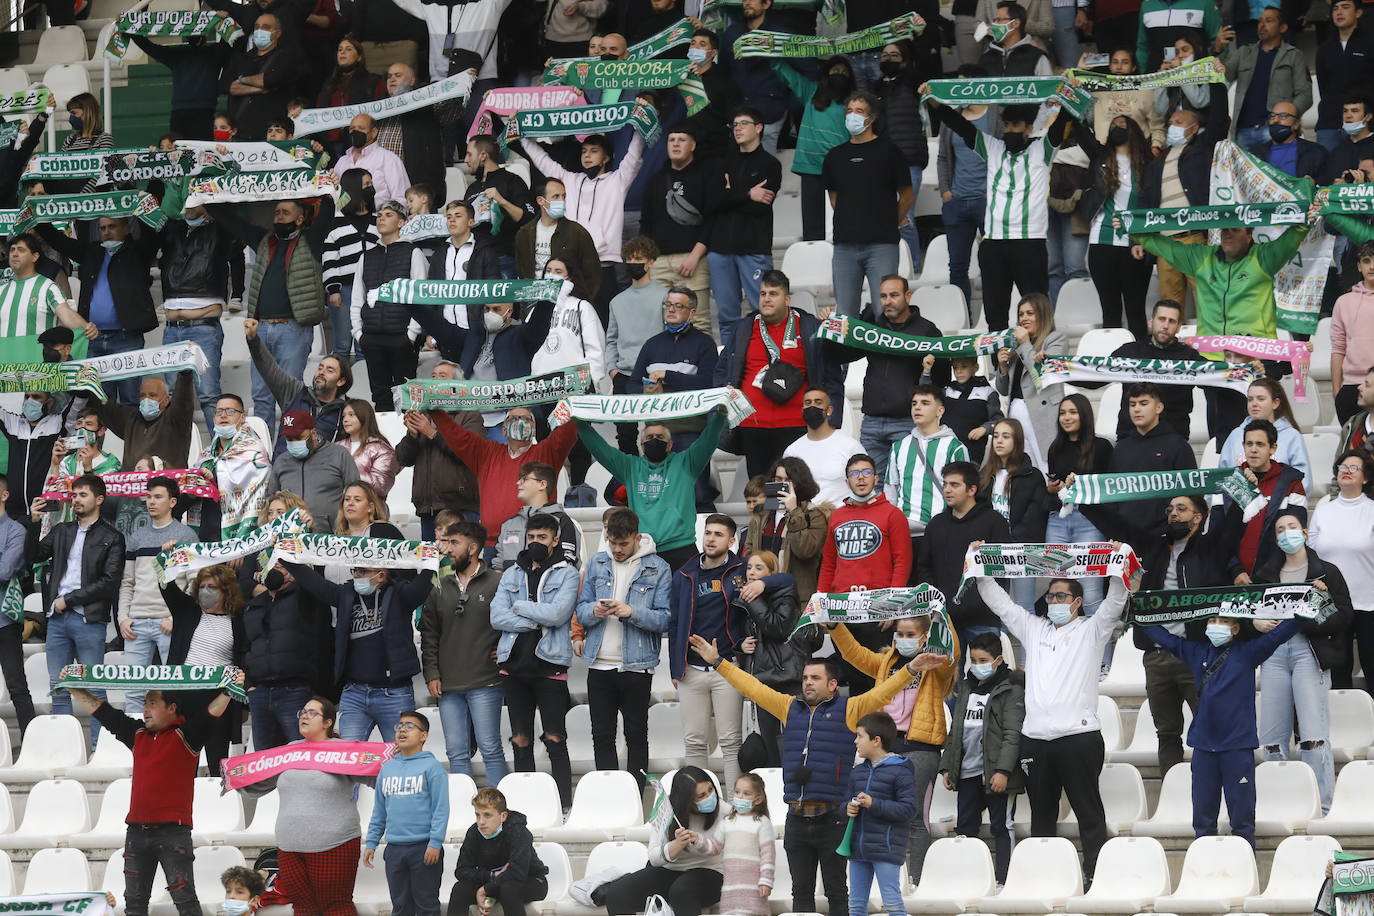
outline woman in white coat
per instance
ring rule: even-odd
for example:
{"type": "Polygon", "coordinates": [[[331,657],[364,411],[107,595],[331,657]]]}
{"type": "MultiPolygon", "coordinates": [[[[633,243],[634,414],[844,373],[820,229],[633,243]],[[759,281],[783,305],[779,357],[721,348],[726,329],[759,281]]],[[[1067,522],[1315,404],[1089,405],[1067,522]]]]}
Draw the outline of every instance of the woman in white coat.
{"type": "Polygon", "coordinates": [[[1054,328],[1053,309],[1047,294],[1033,293],[1022,297],[1017,307],[1016,350],[1004,348],[998,351],[994,388],[1008,400],[1006,415],[1020,421],[1025,433],[1025,451],[1037,469],[1046,470],[1046,450],[1053,441],[1058,428],[1058,406],[1064,395],[1064,384],[1056,383],[1037,390],[1030,368],[1047,354],[1060,355],[1069,353],[1067,336],[1054,328]]]}

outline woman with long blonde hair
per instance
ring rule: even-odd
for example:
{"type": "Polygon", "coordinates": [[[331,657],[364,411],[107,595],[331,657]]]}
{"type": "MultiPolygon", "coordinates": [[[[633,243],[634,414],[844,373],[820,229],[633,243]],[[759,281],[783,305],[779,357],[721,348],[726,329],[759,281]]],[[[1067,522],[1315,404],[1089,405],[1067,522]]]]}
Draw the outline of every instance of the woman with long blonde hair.
{"type": "Polygon", "coordinates": [[[1022,297],[1017,307],[1016,350],[1005,348],[998,350],[994,386],[996,391],[1008,399],[1006,414],[1021,422],[1025,436],[1025,452],[1038,469],[1046,466],[1045,451],[1057,432],[1058,406],[1064,395],[1064,384],[1052,384],[1037,390],[1031,369],[1047,355],[1061,355],[1069,352],[1067,336],[1055,328],[1052,304],[1045,293],[1032,293],[1022,297]]]}

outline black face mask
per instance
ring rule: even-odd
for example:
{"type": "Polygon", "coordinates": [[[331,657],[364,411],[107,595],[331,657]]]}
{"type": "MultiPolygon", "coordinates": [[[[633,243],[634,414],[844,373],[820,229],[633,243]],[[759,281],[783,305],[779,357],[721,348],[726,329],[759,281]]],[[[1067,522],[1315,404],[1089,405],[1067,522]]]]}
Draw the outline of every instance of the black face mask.
{"type": "Polygon", "coordinates": [[[42,362],[62,362],[62,355],[56,350],[45,345],[42,350],[42,362]]]}
{"type": "Polygon", "coordinates": [[[1293,129],[1290,125],[1276,123],[1268,125],[1268,132],[1273,143],[1285,143],[1292,135],[1293,129]]]}
{"type": "Polygon", "coordinates": [[[1004,133],[1002,138],[1007,150],[1013,153],[1020,153],[1029,147],[1029,138],[1026,134],[1017,132],[1011,132],[1009,133],[1004,133]]]}
{"type": "Polygon", "coordinates": [[[887,77],[896,77],[901,71],[901,61],[895,61],[887,60],[885,61],[880,61],[880,70],[883,75],[887,77]]]}
{"type": "Polygon", "coordinates": [[[375,188],[371,186],[361,188],[356,196],[355,200],[361,212],[370,215],[375,210],[375,188]]]}
{"type": "Polygon", "coordinates": [[[1191,526],[1189,523],[1180,521],[1172,521],[1167,523],[1166,528],[1166,535],[1171,542],[1175,542],[1182,539],[1190,534],[1191,530],[1191,526]]]}
{"type": "Polygon", "coordinates": [[[642,446],[643,456],[652,463],[659,463],[666,459],[669,451],[669,443],[660,439],[651,439],[645,441],[642,446]]]}
{"type": "Polygon", "coordinates": [[[813,406],[803,408],[802,413],[802,417],[807,426],[813,430],[817,429],[825,423],[826,419],[826,413],[822,408],[813,406]]]}
{"type": "Polygon", "coordinates": [[[1123,126],[1115,126],[1110,128],[1107,137],[1107,142],[1109,146],[1119,146],[1125,144],[1128,139],[1128,129],[1123,126]]]}
{"type": "Polygon", "coordinates": [[[274,568],[266,573],[262,580],[262,584],[270,591],[276,591],[282,588],[285,583],[285,574],[279,570],[274,568]]]}
{"type": "Polygon", "coordinates": [[[293,222],[273,222],[273,230],[276,236],[280,239],[287,239],[299,229],[297,224],[293,222]]]}
{"type": "Polygon", "coordinates": [[[640,263],[625,262],[624,265],[627,275],[633,280],[637,280],[643,277],[646,273],[647,265],[640,263]]]}
{"type": "Polygon", "coordinates": [[[842,73],[831,73],[827,75],[827,85],[834,94],[838,96],[845,96],[852,90],[853,82],[851,77],[842,73]]]}
{"type": "Polygon", "coordinates": [[[614,54],[605,53],[600,56],[600,60],[610,62],[618,61],[620,58],[614,54]]]}
{"type": "Polygon", "coordinates": [[[548,561],[551,554],[550,550],[545,544],[538,542],[532,542],[526,545],[525,553],[530,563],[542,564],[548,561]]]}
{"type": "Polygon", "coordinates": [[[350,145],[356,149],[360,149],[366,146],[368,141],[367,135],[365,132],[354,130],[349,130],[349,137],[350,145]]]}

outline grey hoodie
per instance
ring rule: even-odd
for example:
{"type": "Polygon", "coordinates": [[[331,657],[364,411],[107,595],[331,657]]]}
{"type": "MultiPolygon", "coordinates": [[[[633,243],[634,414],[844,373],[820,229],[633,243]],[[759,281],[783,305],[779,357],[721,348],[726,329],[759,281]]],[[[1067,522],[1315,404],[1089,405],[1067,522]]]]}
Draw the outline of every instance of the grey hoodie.
{"type": "Polygon", "coordinates": [[[361,480],[354,458],[345,447],[336,443],[323,443],[304,459],[297,459],[285,451],[273,461],[269,492],[284,490],[298,494],[304,499],[315,521],[315,531],[332,532],[334,520],[339,511],[340,501],[346,487],[361,480]]]}
{"type": "Polygon", "coordinates": [[[491,567],[499,571],[514,564],[519,553],[525,547],[527,519],[534,513],[557,515],[560,525],[560,542],[565,560],[575,568],[580,567],[581,543],[580,529],[560,504],[553,502],[536,509],[526,506],[502,524],[496,544],[497,552],[491,567]]]}

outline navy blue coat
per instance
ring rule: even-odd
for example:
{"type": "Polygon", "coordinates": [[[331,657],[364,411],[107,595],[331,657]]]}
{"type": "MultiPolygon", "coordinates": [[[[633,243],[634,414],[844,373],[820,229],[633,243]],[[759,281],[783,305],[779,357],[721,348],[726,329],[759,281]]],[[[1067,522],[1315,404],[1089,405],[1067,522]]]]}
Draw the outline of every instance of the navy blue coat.
{"type": "Polygon", "coordinates": [[[910,821],[920,813],[915,787],[915,773],[911,761],[900,755],[892,754],[875,765],[865,760],[852,768],[849,783],[851,799],[862,792],[872,797],[872,806],[860,809],[851,839],[851,858],[868,861],[905,863],[910,821]]]}
{"type": "MultiPolygon", "coordinates": [[[[531,374],[532,357],[540,349],[549,333],[554,304],[548,300],[536,303],[523,323],[514,323],[497,333],[493,347],[497,378],[504,380],[521,378],[531,374]]],[[[457,327],[444,319],[442,309],[435,306],[413,306],[410,312],[425,332],[434,338],[444,358],[458,363],[469,379],[487,334],[481,327],[481,311],[469,310],[470,321],[475,318],[474,330],[457,327]]]]}

